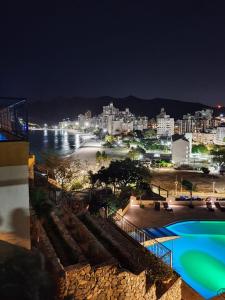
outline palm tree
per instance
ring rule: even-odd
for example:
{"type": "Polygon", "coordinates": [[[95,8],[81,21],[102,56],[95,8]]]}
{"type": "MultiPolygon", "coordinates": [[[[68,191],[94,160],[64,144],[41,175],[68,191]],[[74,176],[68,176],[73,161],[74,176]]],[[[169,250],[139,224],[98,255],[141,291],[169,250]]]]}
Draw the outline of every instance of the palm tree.
{"type": "Polygon", "coordinates": [[[184,188],[190,192],[190,207],[193,207],[192,200],[192,195],[194,187],[193,183],[190,181],[186,180],[182,180],[182,181],[181,183],[184,188]]]}
{"type": "Polygon", "coordinates": [[[139,181],[136,186],[135,190],[135,194],[140,198],[140,205],[142,205],[142,197],[146,191],[146,184],[140,181],[139,181]]]}

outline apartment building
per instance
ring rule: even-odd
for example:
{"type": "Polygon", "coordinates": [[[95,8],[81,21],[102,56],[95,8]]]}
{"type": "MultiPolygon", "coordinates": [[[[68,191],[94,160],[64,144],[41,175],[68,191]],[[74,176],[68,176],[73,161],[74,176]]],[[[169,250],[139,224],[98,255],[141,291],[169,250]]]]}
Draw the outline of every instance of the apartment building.
{"type": "Polygon", "coordinates": [[[158,137],[167,136],[171,137],[174,133],[174,118],[170,118],[170,115],[167,115],[164,109],[165,108],[161,108],[160,114],[156,116],[157,122],[157,135],[158,137]]]}

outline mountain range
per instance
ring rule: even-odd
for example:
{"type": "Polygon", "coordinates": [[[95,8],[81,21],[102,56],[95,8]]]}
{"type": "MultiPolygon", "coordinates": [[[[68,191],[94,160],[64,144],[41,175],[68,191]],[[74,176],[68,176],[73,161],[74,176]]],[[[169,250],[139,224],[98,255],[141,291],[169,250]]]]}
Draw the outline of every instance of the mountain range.
{"type": "MultiPolygon", "coordinates": [[[[29,117],[30,121],[40,123],[56,124],[63,119],[69,118],[73,121],[78,114],[83,114],[89,109],[93,115],[101,114],[103,105],[108,105],[111,101],[117,107],[122,110],[128,107],[132,113],[136,115],[145,116],[152,118],[159,114],[161,108],[164,107],[167,113],[176,119],[181,118],[184,114],[193,113],[196,111],[204,109],[216,109],[200,103],[192,102],[186,102],[177,100],[161,98],[148,99],[143,99],[132,96],[130,96],[123,98],[115,98],[107,96],[92,98],[84,97],[59,97],[50,99],[46,101],[42,101],[28,102],[29,117]]],[[[224,112],[224,108],[222,108],[220,112],[224,112]]]]}

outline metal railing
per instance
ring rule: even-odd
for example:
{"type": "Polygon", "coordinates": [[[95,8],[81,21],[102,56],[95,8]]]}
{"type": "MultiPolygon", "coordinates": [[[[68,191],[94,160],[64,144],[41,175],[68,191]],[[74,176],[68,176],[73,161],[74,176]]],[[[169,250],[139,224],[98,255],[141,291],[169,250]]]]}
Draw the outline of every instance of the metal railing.
{"type": "Polygon", "coordinates": [[[169,193],[168,190],[165,189],[159,186],[152,184],[150,184],[150,186],[152,190],[155,194],[157,194],[162,197],[167,198],[169,193]]]}
{"type": "Polygon", "coordinates": [[[10,98],[6,98],[0,97],[0,130],[1,130],[16,137],[20,139],[27,140],[28,138],[28,118],[26,104],[26,100],[24,99],[10,98]]]}
{"type": "Polygon", "coordinates": [[[224,298],[225,300],[225,288],[222,288],[217,291],[217,295],[224,298]]]}
{"type": "Polygon", "coordinates": [[[133,224],[127,220],[124,216],[122,216],[116,212],[114,212],[110,214],[109,213],[108,218],[121,229],[125,232],[131,237],[142,245],[145,246],[147,243],[148,245],[147,249],[153,254],[160,259],[165,263],[171,267],[172,267],[172,251],[152,237],[143,230],[138,228],[133,224]]]}

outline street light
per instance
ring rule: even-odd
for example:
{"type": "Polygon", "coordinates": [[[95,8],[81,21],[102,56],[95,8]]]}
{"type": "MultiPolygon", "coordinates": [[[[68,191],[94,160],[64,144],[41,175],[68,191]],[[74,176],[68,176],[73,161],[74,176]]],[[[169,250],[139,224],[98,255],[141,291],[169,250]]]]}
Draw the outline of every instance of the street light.
{"type": "Polygon", "coordinates": [[[213,191],[213,195],[215,192],[215,181],[213,181],[212,183],[213,191]]]}
{"type": "Polygon", "coordinates": [[[182,187],[183,188],[182,184],[183,178],[181,176],[181,194],[183,191],[182,187]]]}
{"type": "Polygon", "coordinates": [[[175,194],[177,197],[177,192],[178,184],[177,177],[176,175],[176,179],[174,183],[175,183],[175,194]]]}

